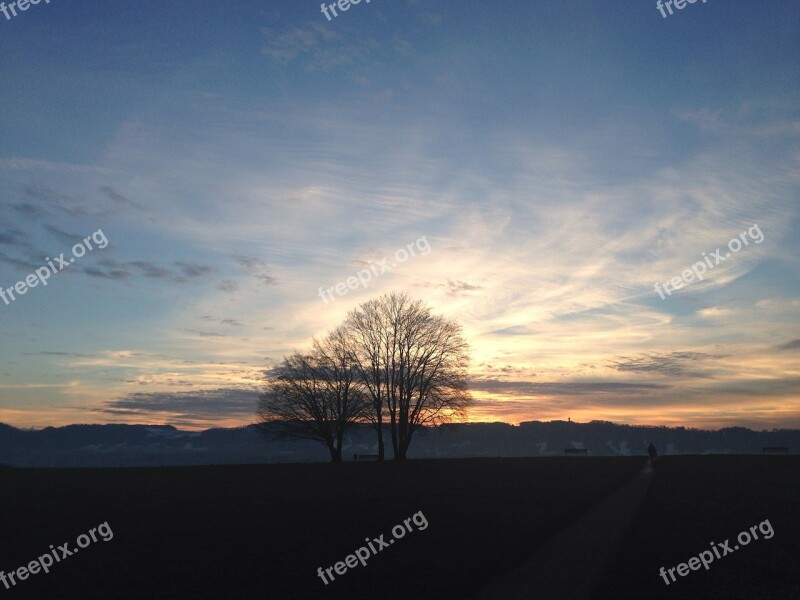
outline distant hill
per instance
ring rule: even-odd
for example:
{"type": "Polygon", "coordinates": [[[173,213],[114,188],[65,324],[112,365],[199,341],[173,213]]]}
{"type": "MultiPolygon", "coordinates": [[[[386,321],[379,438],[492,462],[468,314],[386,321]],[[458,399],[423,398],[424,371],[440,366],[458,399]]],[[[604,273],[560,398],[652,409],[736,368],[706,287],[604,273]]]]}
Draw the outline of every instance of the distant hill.
{"type": "MultiPolygon", "coordinates": [[[[210,429],[200,432],[181,431],[171,426],[132,425],[75,425],[37,430],[22,430],[0,423],[0,464],[23,467],[177,466],[184,465],[328,461],[328,452],[322,445],[307,441],[267,439],[254,425],[227,429],[210,429]]],[[[600,421],[585,423],[556,421],[548,422],[533,421],[514,426],[501,423],[452,424],[420,431],[414,438],[409,456],[413,458],[513,457],[530,456],[563,456],[565,448],[587,448],[590,456],[613,456],[644,455],[648,444],[653,441],[660,454],[760,454],[763,446],[788,446],[792,455],[800,451],[800,430],[755,431],[737,427],[711,431],[694,429],[621,425],[600,421]]],[[[347,438],[343,453],[345,460],[351,460],[354,454],[376,453],[375,432],[369,426],[358,426],[347,438]]]]}

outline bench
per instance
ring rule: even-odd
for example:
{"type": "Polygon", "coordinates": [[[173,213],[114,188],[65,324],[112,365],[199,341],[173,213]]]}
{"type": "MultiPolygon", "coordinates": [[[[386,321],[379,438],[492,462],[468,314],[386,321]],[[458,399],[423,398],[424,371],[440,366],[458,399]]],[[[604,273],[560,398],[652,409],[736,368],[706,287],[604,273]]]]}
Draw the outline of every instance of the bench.
{"type": "Polygon", "coordinates": [[[762,455],[789,455],[789,448],[786,446],[777,446],[773,447],[762,447],[762,455]]]}
{"type": "Polygon", "coordinates": [[[566,456],[588,456],[588,449],[582,448],[568,448],[564,450],[566,456]]]}
{"type": "Polygon", "coordinates": [[[354,454],[354,461],[365,460],[377,460],[378,458],[378,454],[354,454]]]}

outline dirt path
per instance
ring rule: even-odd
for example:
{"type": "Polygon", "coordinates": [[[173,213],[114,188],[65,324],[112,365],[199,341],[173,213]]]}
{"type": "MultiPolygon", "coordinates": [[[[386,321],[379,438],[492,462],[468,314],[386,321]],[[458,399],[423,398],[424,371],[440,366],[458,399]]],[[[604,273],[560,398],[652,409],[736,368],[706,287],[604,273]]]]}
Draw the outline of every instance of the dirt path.
{"type": "Polygon", "coordinates": [[[654,474],[653,470],[648,464],[636,477],[589,510],[572,525],[558,534],[520,567],[482,590],[472,600],[587,600],[593,586],[623,535],[638,511],[654,474]]]}

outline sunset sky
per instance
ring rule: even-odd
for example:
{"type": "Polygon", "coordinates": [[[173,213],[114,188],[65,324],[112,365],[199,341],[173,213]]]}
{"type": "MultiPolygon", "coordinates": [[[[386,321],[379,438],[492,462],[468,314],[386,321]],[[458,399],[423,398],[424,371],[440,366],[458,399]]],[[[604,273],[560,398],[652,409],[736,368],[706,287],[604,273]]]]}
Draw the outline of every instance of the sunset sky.
{"type": "Polygon", "coordinates": [[[191,1],[52,0],[0,21],[0,281],[5,290],[100,229],[109,241],[11,302],[0,301],[0,421],[23,428],[82,423],[163,423],[189,429],[252,423],[264,370],[337,324],[358,304],[387,291],[406,291],[462,324],[472,351],[472,421],[591,420],[692,427],[800,427],[800,4],[793,0],[707,0],[663,18],[653,2],[482,2],[365,0],[328,22],[316,0],[246,0],[231,4],[191,1]],[[327,303],[318,294],[384,258],[393,269],[327,303]],[[655,289],[719,249],[725,260],[663,300],[655,289]],[[756,227],[764,236],[726,257],[729,241],[756,227]],[[397,262],[395,252],[423,238],[430,251],[397,262]]]}

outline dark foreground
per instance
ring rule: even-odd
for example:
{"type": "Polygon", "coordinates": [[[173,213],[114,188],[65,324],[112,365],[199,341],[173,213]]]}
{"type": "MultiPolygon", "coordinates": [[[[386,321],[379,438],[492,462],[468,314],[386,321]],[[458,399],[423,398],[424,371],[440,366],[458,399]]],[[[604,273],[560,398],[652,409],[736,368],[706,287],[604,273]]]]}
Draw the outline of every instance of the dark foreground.
{"type": "MultiPolygon", "coordinates": [[[[644,466],[643,458],[479,459],[378,464],[230,466],[147,469],[0,470],[0,568],[7,574],[68,541],[72,551],[79,535],[107,521],[114,539],[94,542],[50,568],[50,574],[33,574],[8,590],[0,583],[0,598],[154,598],[299,599],[420,598],[463,599],[517,567],[580,516],[634,476],[644,466]],[[389,543],[394,526],[422,511],[427,528],[411,520],[403,537],[351,569],[326,586],[317,575],[317,567],[329,568],[382,534],[389,543]]],[[[800,461],[792,457],[683,457],[662,459],[639,513],[596,590],[595,598],[740,598],[793,598],[797,597],[798,515],[800,461]],[[667,587],[658,576],[659,566],[672,567],[707,548],[710,540],[723,540],[768,518],[774,526],[774,538],[759,541],[667,587]]],[[[564,569],[581,569],[564,555],[564,569]]]]}
{"type": "Polygon", "coordinates": [[[660,460],[644,503],[613,562],[606,570],[604,579],[595,591],[594,598],[634,599],[693,598],[728,600],[800,599],[800,457],[760,456],[670,457],[660,460]],[[675,570],[675,583],[667,574],[668,586],[659,574],[659,569],[674,567],[705,551],[713,551],[716,546],[720,559],[714,554],[707,571],[702,565],[682,576],[675,570]],[[759,538],[740,545],[737,536],[746,530],[750,536],[754,525],[759,538]],[[773,529],[774,533],[768,540],[758,525],[766,520],[763,530],[773,529]],[[726,554],[720,544],[727,540],[732,551],[726,554]]]}

